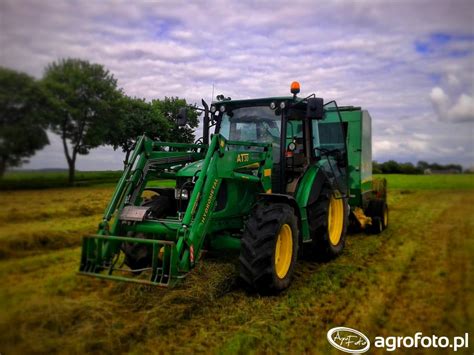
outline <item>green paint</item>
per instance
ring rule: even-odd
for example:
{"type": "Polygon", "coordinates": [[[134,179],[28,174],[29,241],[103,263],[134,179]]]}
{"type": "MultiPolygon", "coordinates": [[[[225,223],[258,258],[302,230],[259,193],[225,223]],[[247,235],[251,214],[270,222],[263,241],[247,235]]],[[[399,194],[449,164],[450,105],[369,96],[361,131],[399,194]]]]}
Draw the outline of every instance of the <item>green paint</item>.
{"type": "MultiPolygon", "coordinates": [[[[348,151],[349,183],[352,196],[349,202],[351,206],[365,206],[366,201],[362,200],[365,193],[369,198],[372,191],[372,147],[371,118],[367,110],[363,110],[359,107],[347,106],[349,107],[339,107],[339,111],[343,122],[347,125],[347,145],[348,151]]],[[[340,121],[337,112],[329,112],[324,124],[336,124],[340,121]]]]}
{"type": "MultiPolygon", "coordinates": [[[[126,280],[163,286],[171,285],[186,275],[197,264],[202,247],[214,249],[240,249],[240,236],[246,218],[259,198],[282,198],[271,194],[279,171],[274,168],[275,159],[280,159],[280,149],[286,150],[287,143],[303,139],[302,125],[306,104],[306,100],[285,97],[260,99],[218,102],[231,110],[237,108],[251,108],[258,105],[268,107],[272,101],[286,104],[282,117],[275,113],[276,120],[289,116],[288,127],[284,148],[276,143],[275,136],[271,142],[240,141],[233,136],[231,141],[216,131],[208,145],[156,142],[144,136],[140,138],[106,209],[97,234],[84,238],[79,273],[117,280],[126,280]],[[180,212],[160,219],[129,220],[121,217],[125,207],[139,207],[142,202],[142,193],[161,178],[174,180],[167,185],[175,187],[179,194],[185,187],[189,193],[186,208],[180,212]],[[120,250],[123,243],[139,244],[147,248],[152,255],[151,265],[139,276],[119,270],[124,257],[120,250]]],[[[349,193],[355,196],[351,199],[351,204],[361,205],[362,193],[371,189],[370,156],[370,131],[362,131],[367,123],[362,110],[345,108],[340,111],[344,122],[348,122],[349,193]]],[[[311,237],[307,217],[307,206],[318,199],[314,188],[322,176],[330,176],[334,186],[347,186],[344,173],[345,167],[338,169],[336,156],[311,154],[310,163],[300,174],[295,193],[287,196],[298,206],[303,241],[310,241],[311,237]]],[[[340,141],[331,141],[331,135],[325,137],[317,132],[324,132],[324,125],[339,122],[337,111],[327,110],[323,121],[309,121],[313,134],[311,141],[315,147],[329,149],[345,147],[340,141]]],[[[257,132],[264,132],[264,127],[257,128],[264,121],[255,121],[257,132]]],[[[268,129],[275,131],[275,126],[268,125],[268,129]]],[[[287,175],[295,171],[288,170],[287,175]]]]}

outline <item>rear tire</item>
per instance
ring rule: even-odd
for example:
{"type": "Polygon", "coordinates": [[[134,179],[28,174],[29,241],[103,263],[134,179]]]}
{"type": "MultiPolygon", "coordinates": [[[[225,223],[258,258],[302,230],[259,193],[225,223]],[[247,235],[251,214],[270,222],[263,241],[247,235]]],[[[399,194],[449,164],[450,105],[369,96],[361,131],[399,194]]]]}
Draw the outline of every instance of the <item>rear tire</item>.
{"type": "Polygon", "coordinates": [[[330,187],[324,187],[318,199],[313,207],[308,212],[308,216],[312,238],[312,246],[316,257],[322,260],[329,260],[334,258],[341,254],[344,248],[348,224],[348,206],[347,199],[342,197],[339,191],[331,191],[330,187]]]}
{"type": "Polygon", "coordinates": [[[274,293],[282,290],[290,286],[298,251],[298,223],[293,208],[283,203],[258,203],[251,213],[246,223],[241,241],[241,248],[239,260],[240,264],[240,276],[245,282],[260,293],[274,293]]]}

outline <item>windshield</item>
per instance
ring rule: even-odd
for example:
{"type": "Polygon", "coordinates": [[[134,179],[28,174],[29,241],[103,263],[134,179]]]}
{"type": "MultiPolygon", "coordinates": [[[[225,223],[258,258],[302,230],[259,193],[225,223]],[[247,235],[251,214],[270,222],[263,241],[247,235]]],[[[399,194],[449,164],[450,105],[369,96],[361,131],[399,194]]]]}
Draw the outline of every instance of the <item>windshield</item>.
{"type": "Polygon", "coordinates": [[[224,113],[221,120],[220,133],[227,139],[233,141],[244,141],[264,143],[270,143],[279,144],[281,123],[281,116],[277,114],[267,106],[254,106],[252,107],[246,107],[236,108],[229,112],[224,113]]]}

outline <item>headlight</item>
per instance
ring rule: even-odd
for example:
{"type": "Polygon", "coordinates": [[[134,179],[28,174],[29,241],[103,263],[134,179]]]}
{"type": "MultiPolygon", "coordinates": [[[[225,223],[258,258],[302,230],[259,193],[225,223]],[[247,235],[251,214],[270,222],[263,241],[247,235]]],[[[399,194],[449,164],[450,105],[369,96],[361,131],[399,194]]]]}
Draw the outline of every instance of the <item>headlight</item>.
{"type": "Polygon", "coordinates": [[[175,191],[175,199],[178,200],[188,200],[189,196],[189,194],[188,190],[184,189],[176,188],[175,191]]]}
{"type": "Polygon", "coordinates": [[[284,101],[283,100],[280,104],[280,108],[283,109],[284,109],[286,105],[284,101]]]}
{"type": "Polygon", "coordinates": [[[275,110],[277,105],[276,104],[274,101],[270,103],[270,108],[273,110],[275,110]]]}
{"type": "Polygon", "coordinates": [[[211,113],[215,113],[216,111],[216,106],[212,105],[210,109],[211,113]]]}
{"type": "Polygon", "coordinates": [[[219,108],[220,112],[224,113],[222,112],[225,112],[225,105],[220,106],[220,110],[219,108]]]}

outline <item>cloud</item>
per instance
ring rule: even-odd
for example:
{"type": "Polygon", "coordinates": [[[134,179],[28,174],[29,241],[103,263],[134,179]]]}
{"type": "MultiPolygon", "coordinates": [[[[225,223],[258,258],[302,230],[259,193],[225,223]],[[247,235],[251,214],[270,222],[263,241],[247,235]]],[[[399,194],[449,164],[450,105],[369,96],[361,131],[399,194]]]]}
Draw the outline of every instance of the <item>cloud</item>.
{"type": "MultiPolygon", "coordinates": [[[[309,0],[295,0],[290,7],[286,1],[227,1],[185,2],[181,1],[139,2],[116,1],[74,2],[63,0],[1,0],[0,5],[0,65],[23,71],[40,78],[46,64],[63,57],[77,57],[104,64],[114,75],[127,94],[148,99],[177,96],[199,103],[201,98],[210,101],[212,92],[238,98],[288,95],[290,81],[299,80],[302,86],[301,96],[314,92],[328,100],[336,99],[339,104],[361,106],[369,110],[373,118],[374,154],[377,159],[415,160],[426,155],[431,159],[474,164],[468,148],[472,147],[473,113],[472,105],[474,94],[472,79],[474,57],[472,17],[474,5],[471,1],[420,0],[409,4],[402,1],[382,2],[374,0],[354,1],[329,1],[315,4],[309,0]],[[459,144],[465,149],[462,155],[456,150],[459,144]],[[462,122],[462,132],[452,131],[450,124],[458,130],[462,122]],[[460,136],[455,142],[448,133],[460,136]],[[422,139],[414,133],[428,136],[422,139]]],[[[101,148],[88,157],[80,157],[78,163],[93,169],[92,156],[103,156],[112,159],[107,148],[101,148]]],[[[31,164],[54,164],[42,153],[31,159],[31,164]]],[[[47,151],[61,153],[61,147],[53,142],[47,151]]]]}
{"type": "Polygon", "coordinates": [[[436,112],[441,120],[445,120],[457,123],[474,121],[474,97],[463,93],[459,96],[457,100],[453,103],[449,96],[445,93],[443,89],[439,87],[436,87],[431,90],[430,97],[436,112]]]}

